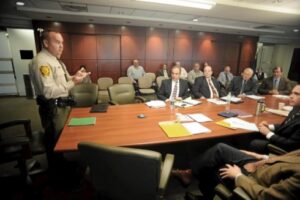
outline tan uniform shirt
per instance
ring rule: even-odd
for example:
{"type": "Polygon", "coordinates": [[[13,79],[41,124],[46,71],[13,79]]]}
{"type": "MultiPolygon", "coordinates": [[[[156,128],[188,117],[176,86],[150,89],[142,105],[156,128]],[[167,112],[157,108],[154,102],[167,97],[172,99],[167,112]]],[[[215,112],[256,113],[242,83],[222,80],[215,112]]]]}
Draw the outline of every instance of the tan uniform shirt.
{"type": "Polygon", "coordinates": [[[74,82],[70,79],[72,78],[67,71],[65,65],[61,62],[54,56],[47,51],[46,49],[42,49],[32,61],[29,65],[29,71],[32,83],[33,83],[36,95],[42,95],[46,97],[46,99],[56,98],[61,97],[67,97],[69,94],[69,90],[74,86],[74,82]]]}

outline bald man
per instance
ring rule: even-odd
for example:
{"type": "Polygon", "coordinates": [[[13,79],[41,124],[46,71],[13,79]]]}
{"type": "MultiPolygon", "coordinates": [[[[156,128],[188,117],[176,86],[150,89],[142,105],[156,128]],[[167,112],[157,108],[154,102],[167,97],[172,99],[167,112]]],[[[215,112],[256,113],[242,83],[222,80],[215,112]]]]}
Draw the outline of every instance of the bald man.
{"type": "Polygon", "coordinates": [[[232,80],[229,86],[229,92],[233,93],[231,94],[238,97],[242,97],[246,95],[256,95],[257,93],[257,85],[256,81],[252,79],[253,73],[254,73],[252,69],[250,68],[245,68],[242,73],[241,76],[235,77],[232,80]]]}

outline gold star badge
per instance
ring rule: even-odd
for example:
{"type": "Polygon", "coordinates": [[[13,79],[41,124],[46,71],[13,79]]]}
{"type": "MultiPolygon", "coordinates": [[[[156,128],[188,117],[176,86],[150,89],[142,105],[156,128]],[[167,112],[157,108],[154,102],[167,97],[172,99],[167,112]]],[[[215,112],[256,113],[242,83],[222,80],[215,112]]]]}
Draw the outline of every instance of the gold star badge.
{"type": "Polygon", "coordinates": [[[40,66],[40,71],[42,75],[42,76],[46,77],[50,75],[50,67],[46,65],[42,65],[44,66],[40,66]]]}

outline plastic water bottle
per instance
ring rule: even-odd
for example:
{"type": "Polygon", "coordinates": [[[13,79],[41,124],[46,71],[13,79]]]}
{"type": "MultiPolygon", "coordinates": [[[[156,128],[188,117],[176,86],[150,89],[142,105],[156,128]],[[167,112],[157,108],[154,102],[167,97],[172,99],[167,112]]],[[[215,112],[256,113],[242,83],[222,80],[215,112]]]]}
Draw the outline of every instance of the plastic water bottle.
{"type": "Polygon", "coordinates": [[[226,103],[227,101],[226,107],[226,111],[229,112],[230,112],[230,108],[231,98],[231,92],[229,92],[226,98],[226,103]]]}

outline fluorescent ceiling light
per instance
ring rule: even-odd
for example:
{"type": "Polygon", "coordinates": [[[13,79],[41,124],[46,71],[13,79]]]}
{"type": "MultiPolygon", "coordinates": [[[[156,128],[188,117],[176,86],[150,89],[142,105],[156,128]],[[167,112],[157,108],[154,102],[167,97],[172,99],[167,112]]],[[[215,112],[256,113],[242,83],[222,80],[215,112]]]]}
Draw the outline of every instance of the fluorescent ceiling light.
{"type": "Polygon", "coordinates": [[[206,9],[210,9],[217,4],[212,0],[135,0],[138,1],[147,2],[151,3],[166,4],[170,5],[179,6],[195,8],[206,9]]]}

